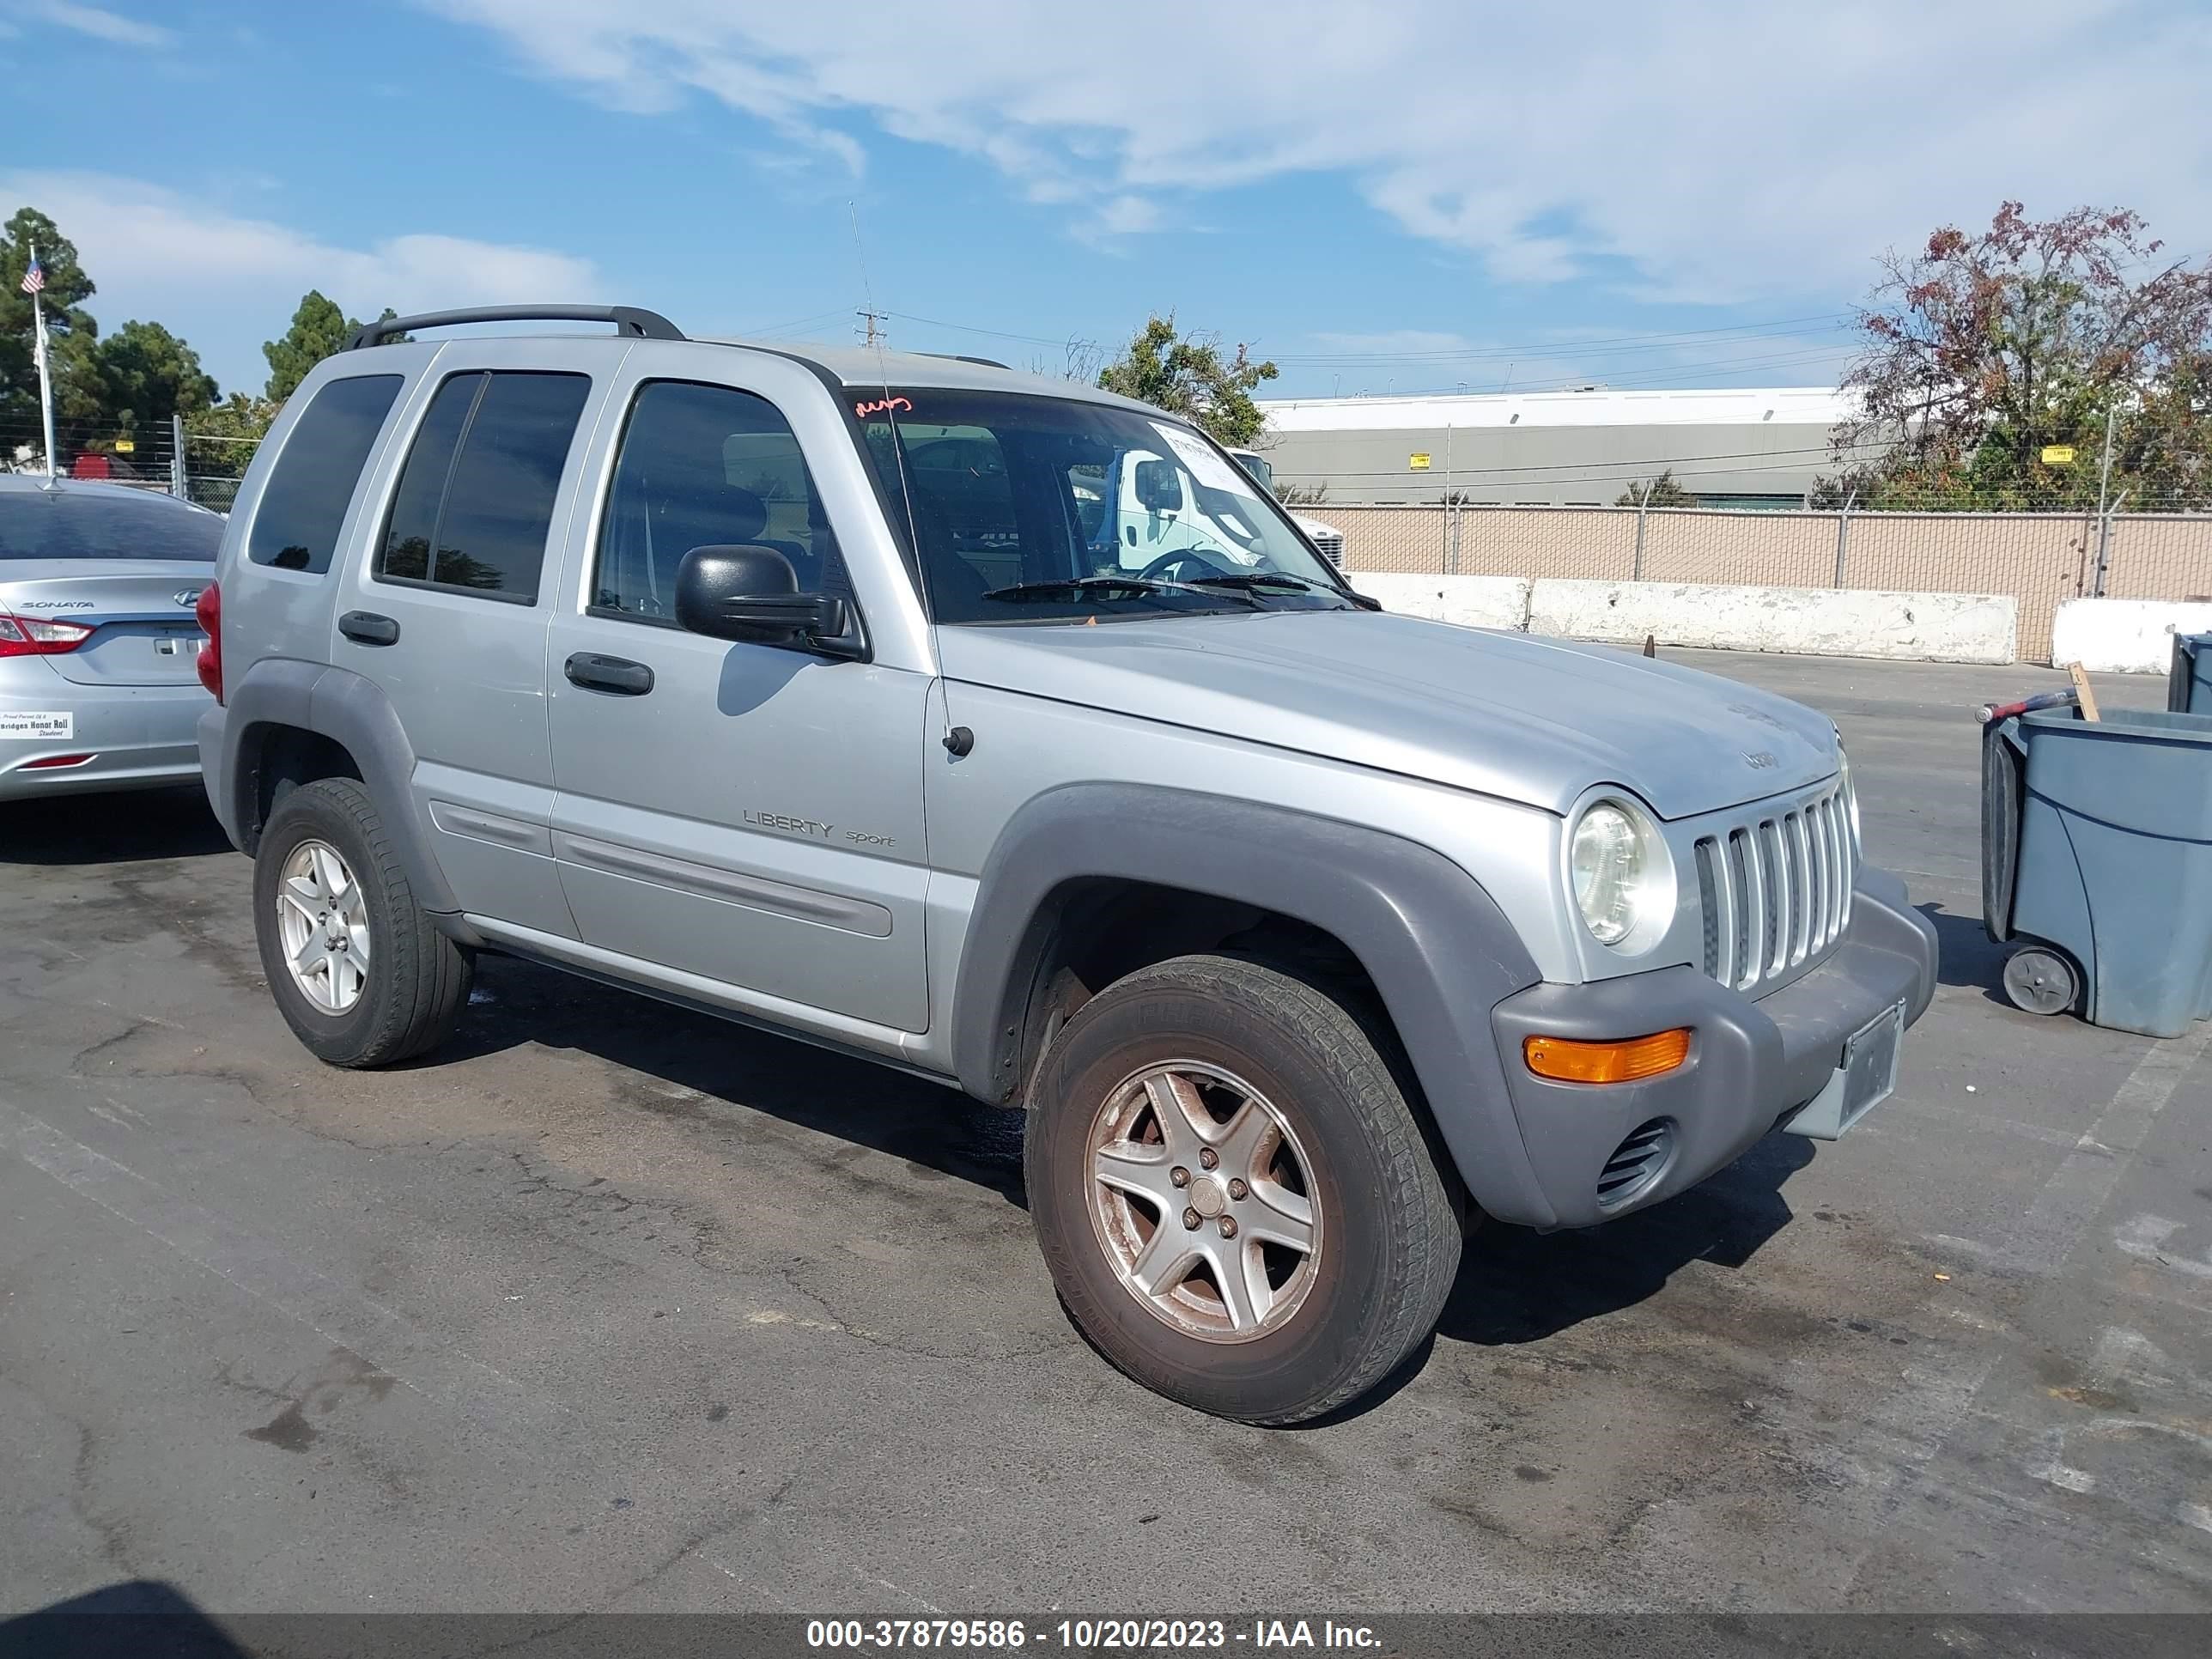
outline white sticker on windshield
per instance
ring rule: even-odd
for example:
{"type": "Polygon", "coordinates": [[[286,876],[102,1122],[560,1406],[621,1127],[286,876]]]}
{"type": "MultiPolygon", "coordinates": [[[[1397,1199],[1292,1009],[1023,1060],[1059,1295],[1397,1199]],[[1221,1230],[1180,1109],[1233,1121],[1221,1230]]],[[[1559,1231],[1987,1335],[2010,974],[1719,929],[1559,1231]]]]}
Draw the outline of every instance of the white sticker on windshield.
{"type": "Polygon", "coordinates": [[[27,712],[0,712],[0,738],[34,740],[72,740],[74,736],[73,714],[70,711],[27,712]]]}
{"type": "Polygon", "coordinates": [[[1249,495],[1255,486],[1227,461],[1194,434],[1162,422],[1151,423],[1201,486],[1249,495]]]}

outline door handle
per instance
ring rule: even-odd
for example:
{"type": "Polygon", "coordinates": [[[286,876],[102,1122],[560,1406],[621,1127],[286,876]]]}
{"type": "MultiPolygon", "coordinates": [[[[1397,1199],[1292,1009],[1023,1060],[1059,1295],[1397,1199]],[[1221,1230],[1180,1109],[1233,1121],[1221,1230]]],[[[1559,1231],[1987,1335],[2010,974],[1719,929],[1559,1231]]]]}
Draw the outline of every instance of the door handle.
{"type": "Polygon", "coordinates": [[[392,618],[375,613],[356,611],[341,615],[337,624],[340,633],[348,638],[365,645],[387,646],[397,642],[400,635],[399,623],[392,618]]]}
{"type": "Polygon", "coordinates": [[[654,684],[654,673],[648,665],[625,659],[588,653],[570,654],[564,665],[565,678],[580,687],[627,696],[641,696],[650,692],[654,684]]]}

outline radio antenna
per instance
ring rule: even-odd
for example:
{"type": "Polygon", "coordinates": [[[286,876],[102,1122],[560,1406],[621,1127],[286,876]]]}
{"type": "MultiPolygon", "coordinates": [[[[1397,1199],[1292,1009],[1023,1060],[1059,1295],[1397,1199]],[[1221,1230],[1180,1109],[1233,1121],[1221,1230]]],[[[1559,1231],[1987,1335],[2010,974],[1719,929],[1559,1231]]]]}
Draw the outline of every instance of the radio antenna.
{"type": "MultiPolygon", "coordinates": [[[[866,308],[860,314],[867,322],[866,344],[873,346],[877,359],[883,412],[890,426],[891,452],[896,471],[920,596],[929,627],[933,657],[937,656],[935,630],[937,621],[930,592],[927,556],[915,509],[895,400],[891,391],[883,331],[878,325],[884,314],[876,310],[854,199],[848,198],[848,206],[866,308]]],[[[973,743],[965,728],[955,728],[951,722],[948,691],[940,659],[936,664],[943,745],[957,758],[973,743]]]]}

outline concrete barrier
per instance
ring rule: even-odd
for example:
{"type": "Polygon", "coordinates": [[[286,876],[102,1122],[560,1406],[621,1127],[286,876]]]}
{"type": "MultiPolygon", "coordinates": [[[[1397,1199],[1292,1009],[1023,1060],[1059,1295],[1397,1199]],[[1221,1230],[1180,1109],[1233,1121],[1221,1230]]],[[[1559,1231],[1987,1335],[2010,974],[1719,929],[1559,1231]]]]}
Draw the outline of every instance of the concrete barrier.
{"type": "Polygon", "coordinates": [[[1641,644],[1648,635],[1663,644],[1743,651],[2007,665],[2017,659],[2019,602],[2010,595],[1968,594],[1350,572],[1348,580],[1392,611],[1465,625],[1622,644],[1641,644]]]}
{"type": "Polygon", "coordinates": [[[2166,673],[2170,666],[2174,634],[2212,631],[2212,603],[2084,598],[2060,603],[2053,624],[2052,664],[2062,667],[2076,664],[2089,671],[2166,673]]]}
{"type": "Polygon", "coordinates": [[[1665,644],[1744,651],[1976,663],[2011,663],[2018,654],[2018,601],[2011,596],[1925,592],[1540,580],[1533,585],[1528,625],[1533,633],[1622,643],[1639,643],[1649,635],[1665,644]]]}
{"type": "Polygon", "coordinates": [[[1378,600],[1390,611],[1473,627],[1518,631],[1527,629],[1533,582],[1529,579],[1468,575],[1423,575],[1391,573],[1350,572],[1346,574],[1356,590],[1378,600]]]}

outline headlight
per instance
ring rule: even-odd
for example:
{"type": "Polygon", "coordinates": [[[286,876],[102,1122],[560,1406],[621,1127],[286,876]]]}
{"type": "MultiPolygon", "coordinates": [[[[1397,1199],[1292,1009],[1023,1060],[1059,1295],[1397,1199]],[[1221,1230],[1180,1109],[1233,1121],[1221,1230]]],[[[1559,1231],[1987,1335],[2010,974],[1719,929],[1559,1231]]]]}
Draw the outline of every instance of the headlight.
{"type": "Polygon", "coordinates": [[[1574,895],[1586,927],[1601,944],[1618,945],[1656,920],[1662,925],[1672,902],[1671,864],[1660,835],[1643,812],[1624,802],[1604,799],[1588,807],[1574,826],[1570,843],[1570,868],[1574,895]]]}

